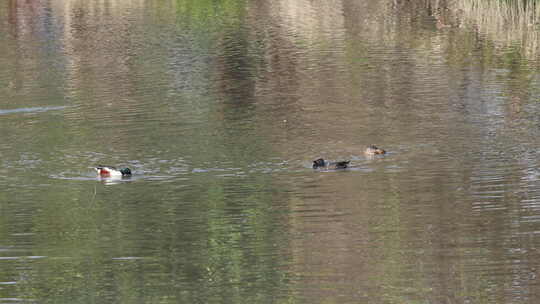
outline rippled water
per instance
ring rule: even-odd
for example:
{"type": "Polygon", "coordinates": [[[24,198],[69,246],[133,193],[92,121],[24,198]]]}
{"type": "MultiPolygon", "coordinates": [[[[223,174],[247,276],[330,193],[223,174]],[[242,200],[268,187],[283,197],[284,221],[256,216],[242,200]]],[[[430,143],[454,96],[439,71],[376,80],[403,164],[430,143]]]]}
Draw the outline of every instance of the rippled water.
{"type": "Polygon", "coordinates": [[[440,28],[430,11],[396,1],[156,1],[8,0],[0,3],[0,204],[0,303],[30,302],[47,303],[537,303],[540,292],[537,270],[540,260],[539,78],[537,60],[522,57],[517,49],[496,49],[472,28],[440,28]],[[92,167],[99,164],[131,167],[134,176],[115,180],[97,177],[92,167]],[[352,160],[349,170],[312,170],[312,160],[321,157],[330,160],[352,160]],[[372,143],[389,151],[384,157],[366,157],[362,151],[372,143]]]}

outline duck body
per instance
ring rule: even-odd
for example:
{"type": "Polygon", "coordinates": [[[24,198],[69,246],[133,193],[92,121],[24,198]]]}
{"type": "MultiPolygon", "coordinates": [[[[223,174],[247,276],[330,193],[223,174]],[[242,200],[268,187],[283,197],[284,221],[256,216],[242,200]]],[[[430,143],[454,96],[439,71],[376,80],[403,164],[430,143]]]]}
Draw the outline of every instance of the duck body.
{"type": "Polygon", "coordinates": [[[120,177],[131,176],[131,170],[128,168],[124,168],[118,169],[114,167],[110,166],[101,166],[101,165],[94,168],[101,177],[120,177]]]}
{"type": "Polygon", "coordinates": [[[367,149],[366,147],[365,154],[368,155],[374,155],[381,154],[381,155],[386,153],[386,151],[374,145],[370,145],[367,149]]]}
{"type": "Polygon", "coordinates": [[[348,168],[348,166],[350,162],[351,161],[338,161],[340,162],[331,163],[331,165],[335,166],[336,169],[344,169],[348,168]]]}
{"type": "Polygon", "coordinates": [[[332,167],[335,169],[346,169],[351,161],[328,162],[321,158],[318,159],[314,161],[313,162],[313,169],[324,168],[332,167]]]}

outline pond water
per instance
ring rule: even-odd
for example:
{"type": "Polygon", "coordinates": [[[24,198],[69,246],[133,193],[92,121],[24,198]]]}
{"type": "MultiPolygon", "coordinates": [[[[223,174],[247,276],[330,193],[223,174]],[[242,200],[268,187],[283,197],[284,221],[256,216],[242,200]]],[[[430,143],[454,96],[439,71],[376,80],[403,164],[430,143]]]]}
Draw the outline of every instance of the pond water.
{"type": "Polygon", "coordinates": [[[540,84],[538,56],[526,57],[518,46],[499,47],[473,28],[440,26],[432,11],[399,1],[297,0],[156,1],[6,0],[0,4],[0,303],[537,303],[540,296],[540,139],[540,84]],[[92,167],[99,164],[130,167],[133,177],[115,180],[97,178],[92,167]],[[319,158],[352,161],[349,170],[312,170],[312,160],[319,158]],[[389,151],[382,157],[366,157],[362,151],[372,143],[389,151]]]}

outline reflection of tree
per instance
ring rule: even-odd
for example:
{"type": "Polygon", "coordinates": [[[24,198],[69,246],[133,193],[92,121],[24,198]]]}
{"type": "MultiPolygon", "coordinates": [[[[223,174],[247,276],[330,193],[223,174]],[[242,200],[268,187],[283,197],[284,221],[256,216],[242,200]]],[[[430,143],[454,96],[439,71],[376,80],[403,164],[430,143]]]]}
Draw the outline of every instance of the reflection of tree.
{"type": "MultiPolygon", "coordinates": [[[[355,246],[351,251],[333,252],[333,248],[348,248],[347,244],[355,244],[358,240],[349,236],[343,227],[353,222],[345,216],[344,223],[320,223],[299,217],[293,221],[302,232],[318,231],[312,235],[321,239],[295,243],[298,249],[299,272],[305,274],[309,286],[328,286],[314,296],[331,298],[337,294],[332,288],[346,288],[335,282],[336,277],[377,294],[385,294],[389,303],[405,301],[404,294],[421,295],[436,302],[467,300],[455,290],[466,290],[469,299],[484,300],[489,296],[498,299],[509,294],[488,295],[487,287],[508,285],[514,270],[505,272],[504,278],[491,279],[487,276],[494,270],[480,267],[484,273],[469,270],[476,264],[485,262],[482,255],[492,249],[480,239],[485,230],[475,231],[476,221],[470,217],[470,192],[456,192],[454,183],[470,183],[474,162],[484,163],[483,159],[469,159],[470,153],[501,151],[501,142],[493,138],[483,138],[483,132],[493,134],[488,130],[502,131],[501,116],[515,122],[512,111],[505,111],[498,102],[501,86],[497,81],[489,92],[483,86],[492,85],[493,66],[528,74],[527,66],[514,67],[510,64],[493,65],[500,59],[499,54],[491,53],[491,44],[480,41],[473,33],[451,32],[448,37],[442,36],[435,26],[429,28],[424,23],[433,12],[423,11],[425,19],[418,16],[418,10],[406,6],[404,10],[394,12],[399,18],[377,18],[379,10],[371,12],[364,7],[358,8],[349,2],[344,15],[348,37],[347,58],[360,102],[364,101],[361,108],[372,115],[361,116],[363,125],[374,126],[371,130],[360,132],[380,132],[379,139],[399,129],[393,140],[408,144],[414,154],[422,154],[420,138],[430,138],[428,145],[437,147],[449,163],[419,161],[420,166],[403,172],[391,180],[393,194],[373,190],[373,201],[395,207],[382,224],[386,243],[379,249],[373,249],[375,259],[362,259],[355,246]],[[470,53],[476,51],[484,52],[483,58],[487,62],[470,63],[470,53]],[[417,180],[416,172],[432,172],[434,176],[417,180]],[[456,154],[455,147],[464,147],[466,155],[456,154]],[[368,270],[364,266],[375,260],[379,264],[368,270]],[[375,283],[366,285],[363,275],[370,277],[375,283]],[[442,62],[451,63],[448,69],[437,66],[442,62]],[[430,92],[437,91],[437,96],[426,95],[426,86],[430,92]],[[378,56],[377,50],[385,50],[385,56],[378,56]],[[421,185],[439,185],[433,188],[422,188],[421,185]],[[406,206],[414,202],[416,207],[409,210],[406,206]],[[487,96],[493,99],[480,101],[487,96]],[[464,73],[455,72],[462,68],[464,73]]],[[[348,200],[341,201],[324,195],[320,198],[297,203],[322,206],[326,216],[336,216],[330,206],[338,201],[346,211],[354,204],[348,200]]],[[[332,185],[322,183],[320,192],[335,195],[335,189],[343,190],[345,184],[338,182],[332,185]]],[[[535,89],[525,77],[515,82],[524,96],[535,89]]],[[[377,236],[377,230],[358,226],[349,233],[368,230],[367,238],[377,236]]],[[[317,130],[329,126],[322,118],[313,124],[317,130]]],[[[523,156],[510,142],[503,143],[504,148],[523,156]]],[[[349,122],[354,121],[349,112],[343,114],[342,119],[349,122]]],[[[519,203],[520,198],[506,196],[508,202],[519,203]]],[[[331,135],[316,133],[324,140],[332,140],[331,135]]],[[[494,257],[492,263],[507,259],[504,255],[494,257]]],[[[520,265],[519,273],[526,273],[527,265],[520,265]]],[[[313,99],[322,108],[327,101],[313,99]]],[[[527,289],[532,287],[529,282],[520,281],[527,289]]],[[[504,233],[512,235],[516,232],[503,229],[504,233]]],[[[505,76],[500,80],[512,85],[505,76]]],[[[529,96],[522,102],[532,103],[529,96]]],[[[512,104],[514,109],[518,99],[514,98],[512,104]]],[[[361,137],[357,132],[353,141],[361,137]]],[[[493,242],[501,240],[493,235],[493,242]]],[[[380,6],[384,12],[389,6],[380,6]]],[[[482,220],[491,219],[487,214],[482,220]]],[[[314,292],[307,287],[307,293],[314,292]]],[[[477,173],[486,174],[490,170],[477,173]]]]}
{"type": "MultiPolygon", "coordinates": [[[[69,190],[61,182],[26,198],[41,206],[29,212],[32,224],[28,230],[36,235],[31,247],[46,258],[12,263],[14,267],[2,281],[17,280],[17,292],[9,292],[9,296],[58,302],[93,302],[97,299],[108,301],[144,299],[149,302],[204,302],[212,298],[229,299],[233,302],[273,298],[276,293],[286,290],[284,283],[287,279],[277,263],[287,258],[287,235],[281,228],[287,226],[280,214],[273,211],[272,202],[284,200],[270,177],[230,178],[215,182],[215,177],[211,175],[191,191],[181,187],[173,191],[167,182],[150,193],[134,184],[121,184],[123,194],[116,192],[118,188],[98,186],[97,195],[84,183],[73,182],[69,190]],[[231,188],[243,187],[244,191],[237,194],[228,194],[231,188]],[[24,271],[18,271],[16,266],[24,266],[24,271]]],[[[169,61],[171,53],[184,51],[212,54],[216,42],[201,40],[199,32],[228,20],[237,20],[244,9],[237,1],[224,2],[223,6],[216,10],[214,1],[189,1],[177,3],[178,15],[165,13],[165,27],[172,21],[188,28],[178,29],[183,34],[192,35],[193,45],[181,48],[173,43],[161,45],[155,44],[152,35],[141,37],[136,26],[131,22],[114,24],[115,17],[122,21],[121,5],[108,8],[104,5],[73,1],[62,5],[54,1],[52,11],[65,18],[62,42],[66,57],[65,95],[76,104],[74,110],[67,110],[59,123],[38,121],[35,132],[29,129],[21,130],[12,123],[13,137],[35,135],[32,145],[45,146],[49,168],[55,159],[85,167],[89,159],[81,150],[118,152],[127,160],[134,147],[150,143],[153,151],[168,150],[170,154],[157,156],[173,158],[190,148],[199,151],[196,165],[202,165],[221,155],[232,155],[234,166],[248,167],[263,149],[255,148],[247,153],[242,146],[252,145],[254,141],[235,129],[234,115],[230,115],[230,121],[210,123],[203,129],[187,130],[171,127],[190,119],[199,123],[203,118],[196,115],[214,115],[215,98],[200,96],[213,91],[203,75],[191,75],[187,87],[178,86],[178,69],[182,69],[182,61],[175,57],[169,61]],[[153,95],[152,106],[140,88],[151,89],[144,77],[155,77],[152,84],[167,88],[153,95]],[[220,129],[223,124],[229,131],[217,135],[218,141],[205,140],[204,135],[220,129]],[[107,142],[112,146],[103,149],[96,144],[107,142]],[[136,127],[146,121],[144,134],[136,127]],[[191,8],[186,15],[181,15],[185,4],[191,8]],[[142,38],[149,39],[151,43],[140,43],[142,38]],[[206,85],[199,93],[197,84],[206,85]],[[153,65],[144,60],[154,60],[153,65]]],[[[245,65],[250,55],[245,53],[226,64],[245,65]]],[[[13,227],[15,219],[2,213],[2,227],[13,227]]],[[[225,78],[249,78],[247,74],[237,74],[224,71],[225,78]]],[[[232,92],[246,99],[244,88],[232,92]]],[[[44,151],[35,147],[13,149],[44,151]]],[[[226,35],[237,35],[234,26],[226,35]]],[[[209,63],[193,54],[191,58],[209,63]]],[[[226,111],[236,111],[233,104],[226,111]]],[[[207,72],[213,69],[200,64],[207,72]]],[[[133,4],[133,11],[142,9],[133,4]]]]}
{"type": "Polygon", "coordinates": [[[45,256],[37,259],[23,258],[8,264],[14,267],[3,267],[2,281],[17,281],[16,290],[1,291],[2,297],[21,297],[27,299],[61,302],[84,302],[97,297],[101,299],[142,299],[153,303],[157,298],[166,303],[176,303],[180,300],[203,301],[216,297],[230,302],[270,298],[286,289],[287,276],[280,271],[280,266],[287,257],[288,245],[287,224],[273,202],[285,200],[268,179],[237,178],[216,182],[212,176],[195,181],[189,188],[180,187],[173,191],[168,183],[155,185],[155,191],[150,193],[134,184],[125,184],[120,192],[116,188],[98,185],[95,190],[82,183],[67,191],[59,191],[63,183],[58,183],[41,193],[34,206],[43,206],[30,212],[34,215],[32,226],[27,231],[32,233],[31,251],[21,254],[28,256],[45,256]],[[240,184],[245,189],[242,193],[236,191],[240,184]]]}
{"type": "MultiPolygon", "coordinates": [[[[130,299],[151,302],[205,302],[208,298],[250,302],[271,301],[274,294],[294,295],[292,301],[366,301],[382,298],[383,303],[424,302],[460,302],[512,297],[510,286],[519,286],[524,294],[534,294],[537,195],[534,182],[538,175],[534,153],[537,148],[535,73],[518,48],[500,55],[491,42],[474,32],[435,26],[448,14],[445,7],[407,1],[171,1],[146,8],[143,1],[108,5],[88,1],[50,2],[56,19],[20,1],[7,2],[12,44],[0,45],[0,49],[25,51],[5,68],[16,76],[21,103],[68,99],[75,107],[47,118],[3,116],[4,142],[15,142],[12,151],[1,155],[6,168],[19,159],[19,151],[39,151],[45,173],[54,170],[57,161],[84,169],[91,158],[79,151],[102,151],[101,142],[111,143],[103,150],[113,158],[151,163],[165,170],[170,163],[210,169],[239,168],[239,176],[189,175],[190,179],[159,183],[150,192],[138,182],[100,189],[92,201],[93,189],[74,181],[69,189],[61,182],[38,188],[23,198],[13,190],[0,196],[0,201],[20,200],[32,203],[22,206],[1,203],[0,227],[16,227],[21,215],[31,218],[21,230],[32,233],[25,256],[42,255],[47,258],[8,261],[0,282],[18,281],[16,286],[0,290],[2,297],[50,298],[61,302],[130,299]],[[357,157],[361,171],[313,175],[309,173],[265,175],[249,172],[259,160],[276,156],[299,163],[326,151],[332,157],[356,155],[373,140],[395,146],[395,155],[369,162],[357,157]],[[65,19],[58,37],[54,26],[42,32],[38,22],[57,25],[60,17],[65,19]],[[42,100],[40,86],[61,88],[42,100]],[[48,37],[45,49],[30,42],[41,38],[48,37]],[[477,54],[484,61],[471,63],[471,54],[477,54]],[[41,72],[24,74],[25,69],[41,72]]],[[[19,242],[9,231],[0,230],[1,239],[19,242]]],[[[32,172],[23,172],[19,178],[32,180],[32,172]]]]}

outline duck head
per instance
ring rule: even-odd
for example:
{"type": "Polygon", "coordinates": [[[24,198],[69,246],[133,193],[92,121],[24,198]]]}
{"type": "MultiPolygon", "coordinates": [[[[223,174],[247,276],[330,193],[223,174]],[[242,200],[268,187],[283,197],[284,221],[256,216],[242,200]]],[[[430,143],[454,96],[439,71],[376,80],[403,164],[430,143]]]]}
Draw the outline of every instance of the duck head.
{"type": "Polygon", "coordinates": [[[374,145],[371,145],[366,149],[365,153],[369,155],[381,154],[385,154],[386,152],[386,151],[374,145]]]}
{"type": "Polygon", "coordinates": [[[318,169],[316,168],[325,167],[326,165],[326,161],[325,163],[324,159],[320,158],[314,161],[313,162],[313,169],[318,169]]]}

